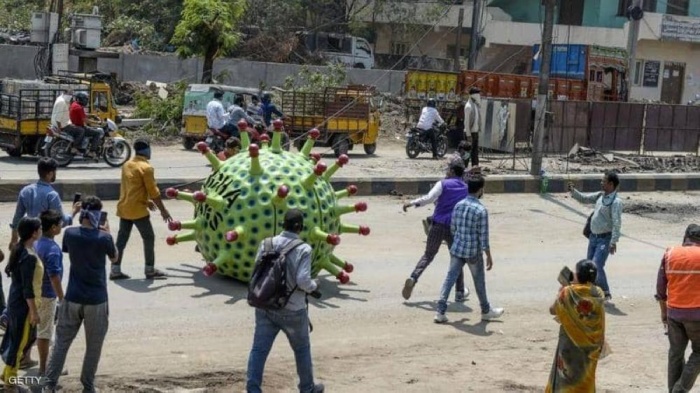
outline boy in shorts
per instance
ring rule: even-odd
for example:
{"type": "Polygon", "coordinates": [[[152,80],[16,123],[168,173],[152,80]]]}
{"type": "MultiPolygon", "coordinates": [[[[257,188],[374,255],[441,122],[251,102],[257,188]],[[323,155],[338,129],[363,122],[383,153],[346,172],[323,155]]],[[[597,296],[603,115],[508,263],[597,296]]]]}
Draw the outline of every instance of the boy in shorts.
{"type": "Polygon", "coordinates": [[[60,246],[55,242],[54,237],[61,233],[63,219],[61,213],[54,210],[48,210],[41,213],[40,217],[42,224],[42,237],[35,243],[35,251],[44,264],[44,274],[42,286],[42,301],[38,309],[40,321],[37,327],[37,348],[39,352],[39,372],[41,376],[45,374],[50,345],[54,332],[54,320],[58,303],[62,301],[64,295],[61,282],[63,273],[63,255],[60,246]]]}

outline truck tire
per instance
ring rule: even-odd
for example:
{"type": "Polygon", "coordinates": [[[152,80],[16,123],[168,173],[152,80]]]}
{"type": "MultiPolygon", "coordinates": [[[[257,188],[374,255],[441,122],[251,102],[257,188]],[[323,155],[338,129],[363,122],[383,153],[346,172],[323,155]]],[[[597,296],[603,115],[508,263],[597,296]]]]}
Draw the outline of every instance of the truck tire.
{"type": "Polygon", "coordinates": [[[193,138],[184,137],[182,140],[183,146],[186,150],[191,150],[195,146],[195,142],[193,138]]]}
{"type": "Polygon", "coordinates": [[[376,143],[371,143],[373,144],[364,144],[364,150],[366,154],[370,155],[374,155],[374,154],[376,150],[376,143]]]}
{"type": "Polygon", "coordinates": [[[335,156],[338,157],[344,154],[347,155],[350,147],[350,142],[346,135],[335,137],[333,145],[335,156]]]}

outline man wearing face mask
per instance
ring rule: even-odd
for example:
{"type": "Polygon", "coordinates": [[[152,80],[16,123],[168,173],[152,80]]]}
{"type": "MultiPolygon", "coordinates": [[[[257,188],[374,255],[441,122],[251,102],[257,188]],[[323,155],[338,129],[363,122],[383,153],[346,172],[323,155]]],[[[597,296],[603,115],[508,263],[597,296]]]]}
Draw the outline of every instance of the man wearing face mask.
{"type": "MultiPolygon", "coordinates": [[[[84,130],[80,127],[76,127],[71,124],[69,114],[69,107],[71,103],[71,99],[73,94],[72,90],[66,88],[61,95],[58,96],[54,103],[51,119],[51,125],[62,132],[66,132],[74,138],[74,146],[81,146],[84,136],[84,130]]],[[[77,153],[77,149],[74,148],[73,154],[77,153]]]]}
{"type": "Polygon", "coordinates": [[[148,161],[151,156],[150,143],[144,139],[137,139],[134,143],[135,156],[122,166],[120,197],[117,207],[117,216],[120,217],[120,222],[116,245],[119,255],[117,261],[112,264],[110,280],[127,279],[131,277],[121,272],[121,264],[124,250],[129,239],[133,226],[137,227],[143,241],[145,260],[145,275],[147,279],[164,279],[166,274],[154,268],[155,260],[155,237],[148,210],[153,211],[158,208],[164,221],[169,223],[172,219],[161,199],[161,194],[154,177],[154,170],[148,161]]]}
{"type": "Polygon", "coordinates": [[[478,160],[478,137],[481,129],[480,108],[481,101],[480,94],[480,90],[477,88],[471,88],[469,92],[470,96],[464,108],[464,126],[465,138],[471,137],[471,143],[472,147],[471,154],[471,164],[475,167],[479,165],[478,160]]]}

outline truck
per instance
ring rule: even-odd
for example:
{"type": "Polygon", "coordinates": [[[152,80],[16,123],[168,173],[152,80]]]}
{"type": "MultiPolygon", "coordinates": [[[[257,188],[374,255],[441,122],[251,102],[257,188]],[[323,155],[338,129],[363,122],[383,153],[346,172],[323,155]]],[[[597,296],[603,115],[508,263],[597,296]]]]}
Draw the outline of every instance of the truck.
{"type": "Polygon", "coordinates": [[[281,91],[281,110],[286,116],[284,126],[298,149],[303,145],[306,133],[316,127],[322,135],[316,141],[316,145],[332,148],[336,156],[346,154],[356,145],[362,145],[366,154],[370,155],[375,154],[379,130],[381,123],[379,111],[381,103],[376,94],[376,87],[370,86],[351,85],[344,87],[330,87],[318,92],[288,91],[281,91]]]}
{"type": "Polygon", "coordinates": [[[66,88],[72,89],[74,93],[83,92],[89,96],[89,107],[85,109],[89,114],[99,117],[101,121],[111,120],[118,124],[122,123],[121,118],[118,114],[112,94],[111,82],[113,77],[109,74],[99,73],[82,73],[58,72],[57,74],[47,77],[42,80],[29,80],[3,79],[0,88],[0,147],[13,157],[19,157],[23,155],[41,155],[44,137],[50,124],[52,111],[55,100],[66,88]]]}
{"type": "Polygon", "coordinates": [[[332,62],[340,63],[352,68],[367,69],[373,69],[375,62],[373,49],[367,40],[363,38],[342,34],[319,32],[301,32],[297,34],[301,46],[307,51],[311,53],[315,53],[332,62]]]}

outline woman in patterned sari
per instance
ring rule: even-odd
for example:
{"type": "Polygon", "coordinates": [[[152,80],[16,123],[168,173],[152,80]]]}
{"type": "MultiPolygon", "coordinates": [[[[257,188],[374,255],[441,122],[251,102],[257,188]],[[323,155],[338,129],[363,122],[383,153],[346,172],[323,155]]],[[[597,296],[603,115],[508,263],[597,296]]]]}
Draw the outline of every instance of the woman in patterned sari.
{"type": "Polygon", "coordinates": [[[550,308],[550,312],[561,324],[558,343],[546,393],[574,393],[595,392],[595,372],[604,344],[605,319],[604,300],[604,295],[601,289],[594,284],[596,279],[597,271],[595,264],[589,260],[582,260],[577,263],[574,275],[570,285],[562,287],[556,301],[550,308]]]}

